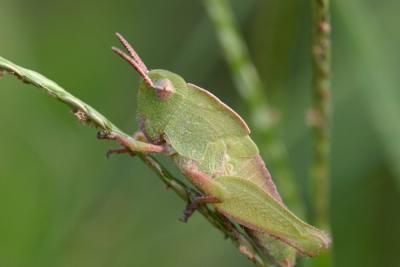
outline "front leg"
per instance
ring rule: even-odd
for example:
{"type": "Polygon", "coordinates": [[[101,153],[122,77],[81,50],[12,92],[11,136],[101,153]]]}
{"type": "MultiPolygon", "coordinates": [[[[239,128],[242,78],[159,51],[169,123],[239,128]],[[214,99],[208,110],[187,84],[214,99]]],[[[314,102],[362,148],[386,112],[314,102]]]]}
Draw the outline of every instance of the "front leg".
{"type": "MultiPolygon", "coordinates": [[[[169,149],[167,145],[156,145],[149,143],[147,143],[125,135],[117,133],[109,133],[102,131],[98,133],[98,139],[114,140],[118,142],[120,144],[131,153],[137,153],[135,152],[144,153],[168,153],[170,149],[169,149]]],[[[124,151],[126,150],[120,150],[122,151],[120,152],[124,151]]]]}
{"type": "MultiPolygon", "coordinates": [[[[133,157],[137,154],[131,151],[128,148],[124,147],[123,148],[113,149],[108,150],[105,157],[110,158],[111,155],[118,154],[128,154],[133,157]]],[[[148,143],[148,141],[146,137],[143,133],[142,131],[136,131],[132,136],[133,139],[143,142],[148,143]]]]}

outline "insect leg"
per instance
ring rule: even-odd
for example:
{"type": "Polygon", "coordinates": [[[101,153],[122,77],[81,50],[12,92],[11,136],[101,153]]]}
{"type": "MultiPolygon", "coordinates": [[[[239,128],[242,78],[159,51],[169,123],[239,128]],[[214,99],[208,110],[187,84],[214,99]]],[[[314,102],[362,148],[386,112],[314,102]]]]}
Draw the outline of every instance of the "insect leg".
{"type": "Polygon", "coordinates": [[[116,141],[127,149],[132,152],[149,153],[165,153],[169,152],[169,150],[167,146],[161,145],[155,145],[153,144],[140,141],[128,136],[122,135],[117,133],[113,133],[99,132],[98,134],[98,138],[101,139],[114,140],[116,141]]]}
{"type": "MultiPolygon", "coordinates": [[[[111,155],[116,154],[125,154],[129,153],[132,157],[136,155],[136,154],[130,151],[129,149],[125,148],[121,148],[119,149],[111,149],[107,151],[106,157],[109,158],[111,155]]],[[[147,144],[147,139],[145,135],[144,135],[142,131],[136,131],[132,136],[133,139],[143,142],[146,142],[147,144]]]]}
{"type": "Polygon", "coordinates": [[[191,216],[199,207],[199,205],[211,204],[220,203],[220,200],[217,198],[213,196],[198,196],[200,197],[196,197],[192,202],[187,205],[183,213],[183,217],[180,219],[181,221],[186,223],[191,216]]]}

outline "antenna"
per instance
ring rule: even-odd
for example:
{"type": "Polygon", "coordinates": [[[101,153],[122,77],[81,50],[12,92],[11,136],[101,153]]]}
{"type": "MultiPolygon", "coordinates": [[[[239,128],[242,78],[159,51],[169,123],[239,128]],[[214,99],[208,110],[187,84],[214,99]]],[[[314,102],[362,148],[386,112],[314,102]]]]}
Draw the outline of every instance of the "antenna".
{"type": "Polygon", "coordinates": [[[147,74],[148,70],[148,69],[137,53],[124,37],[119,33],[117,32],[116,34],[121,43],[128,51],[132,57],[138,64],[147,74]]]}
{"type": "Polygon", "coordinates": [[[146,66],[133,48],[120,33],[116,33],[117,36],[120,41],[127,50],[132,57],[131,57],[119,49],[115,47],[112,47],[112,50],[118,55],[125,60],[136,69],[136,70],[144,79],[147,85],[151,87],[155,88],[154,84],[153,83],[147,74],[149,71],[146,66]]]}

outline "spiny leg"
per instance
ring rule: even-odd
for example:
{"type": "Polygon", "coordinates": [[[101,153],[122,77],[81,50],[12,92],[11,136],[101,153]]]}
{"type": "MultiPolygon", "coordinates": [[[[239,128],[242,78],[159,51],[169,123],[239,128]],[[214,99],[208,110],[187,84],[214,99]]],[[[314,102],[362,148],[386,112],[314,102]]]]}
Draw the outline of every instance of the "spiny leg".
{"type": "Polygon", "coordinates": [[[217,198],[213,196],[200,196],[195,198],[194,199],[194,200],[189,203],[186,207],[183,213],[183,217],[180,219],[181,221],[186,223],[188,220],[192,215],[199,207],[200,205],[211,204],[220,203],[220,200],[217,198]]]}
{"type": "Polygon", "coordinates": [[[188,204],[184,212],[184,217],[180,220],[186,223],[189,218],[200,205],[204,204],[221,203],[221,202],[217,197],[211,196],[208,192],[212,191],[216,186],[218,186],[215,182],[212,177],[198,169],[198,163],[188,161],[181,164],[184,166],[183,171],[184,175],[197,187],[207,194],[205,196],[201,196],[195,197],[193,201],[188,204]]]}

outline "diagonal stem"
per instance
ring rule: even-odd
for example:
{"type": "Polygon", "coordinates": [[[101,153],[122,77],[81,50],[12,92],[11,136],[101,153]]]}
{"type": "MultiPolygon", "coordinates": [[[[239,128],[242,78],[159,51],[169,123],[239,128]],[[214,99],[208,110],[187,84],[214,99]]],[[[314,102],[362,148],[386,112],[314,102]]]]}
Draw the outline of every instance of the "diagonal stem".
{"type": "MultiPolygon", "coordinates": [[[[16,76],[24,82],[35,86],[51,96],[71,107],[79,121],[86,125],[95,127],[109,133],[117,133],[123,135],[128,136],[99,112],[81,100],[77,98],[54,82],[42,75],[34,71],[23,68],[1,57],[0,58],[0,78],[6,72],[16,76]]],[[[202,205],[198,210],[212,225],[223,233],[225,237],[230,239],[237,248],[259,267],[268,267],[267,262],[260,255],[254,244],[254,241],[244,233],[235,225],[220,214],[208,206],[202,205]]],[[[190,201],[194,196],[199,195],[198,191],[186,185],[175,177],[154,158],[150,156],[138,153],[138,157],[170,188],[181,198],[185,201],[190,201]]]]}

